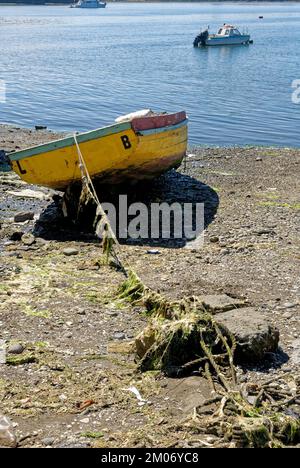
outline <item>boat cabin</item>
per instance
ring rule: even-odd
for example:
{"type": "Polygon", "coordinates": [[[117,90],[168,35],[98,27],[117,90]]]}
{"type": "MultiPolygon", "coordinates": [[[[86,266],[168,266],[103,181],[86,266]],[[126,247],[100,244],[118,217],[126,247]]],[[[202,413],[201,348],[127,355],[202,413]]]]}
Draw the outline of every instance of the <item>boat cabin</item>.
{"type": "Polygon", "coordinates": [[[224,24],[222,28],[220,28],[217,34],[217,36],[223,36],[221,37],[228,36],[240,36],[241,34],[239,30],[235,27],[231,25],[227,24],[224,24]]]}

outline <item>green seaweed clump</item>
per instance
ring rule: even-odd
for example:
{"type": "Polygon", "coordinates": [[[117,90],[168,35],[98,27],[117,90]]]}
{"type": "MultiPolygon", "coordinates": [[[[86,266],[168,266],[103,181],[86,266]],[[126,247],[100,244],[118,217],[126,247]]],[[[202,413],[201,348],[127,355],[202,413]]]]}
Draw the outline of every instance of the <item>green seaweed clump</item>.
{"type": "Polygon", "coordinates": [[[23,355],[19,356],[15,355],[9,355],[6,360],[6,364],[12,366],[24,365],[25,364],[37,363],[38,361],[37,357],[33,354],[31,353],[30,353],[23,355]]]}

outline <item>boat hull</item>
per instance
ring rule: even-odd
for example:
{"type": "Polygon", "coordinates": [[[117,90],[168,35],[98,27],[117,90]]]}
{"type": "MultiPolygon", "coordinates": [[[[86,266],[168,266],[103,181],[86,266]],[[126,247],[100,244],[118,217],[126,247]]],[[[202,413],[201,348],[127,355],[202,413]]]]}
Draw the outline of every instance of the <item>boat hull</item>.
{"type": "MultiPolygon", "coordinates": [[[[156,177],[170,169],[180,165],[187,149],[187,123],[186,114],[182,113],[135,119],[131,122],[126,122],[79,135],[76,138],[92,179],[100,183],[116,184],[131,181],[148,180],[156,177]]],[[[30,184],[45,186],[57,190],[65,191],[69,185],[81,180],[78,153],[74,137],[70,137],[58,141],[10,154],[9,157],[12,168],[23,180],[30,184]]]]}
{"type": "Polygon", "coordinates": [[[249,44],[250,42],[250,35],[239,35],[241,36],[231,37],[209,37],[206,41],[206,46],[211,46],[230,45],[238,45],[249,44]]]}
{"type": "Polygon", "coordinates": [[[91,9],[106,8],[106,2],[99,2],[96,0],[93,2],[79,2],[71,5],[71,8],[76,8],[91,9]]]}
{"type": "Polygon", "coordinates": [[[96,6],[75,6],[71,8],[74,8],[89,9],[93,9],[106,8],[106,5],[100,5],[96,6]]]}

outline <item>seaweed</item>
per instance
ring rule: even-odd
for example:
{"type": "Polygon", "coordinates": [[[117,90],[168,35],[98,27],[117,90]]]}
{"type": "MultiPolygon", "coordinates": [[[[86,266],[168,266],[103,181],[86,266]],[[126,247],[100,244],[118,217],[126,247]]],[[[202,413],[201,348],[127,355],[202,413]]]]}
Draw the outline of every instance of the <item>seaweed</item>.
{"type": "Polygon", "coordinates": [[[11,355],[8,356],[6,360],[6,364],[12,366],[24,365],[25,364],[37,363],[38,361],[37,357],[33,354],[31,353],[27,353],[29,354],[19,356],[11,355]]]}
{"type": "MultiPolygon", "coordinates": [[[[136,337],[135,348],[138,370],[142,372],[151,371],[160,371],[170,376],[178,377],[196,370],[206,377],[210,383],[215,398],[194,409],[194,415],[180,426],[185,431],[189,429],[215,435],[221,438],[221,443],[236,447],[245,447],[262,448],[296,444],[300,439],[300,420],[298,415],[285,414],[285,410],[298,399],[299,391],[299,378],[296,382],[297,393],[286,400],[282,400],[282,391],[276,393],[270,382],[261,386],[255,385],[255,395],[249,400],[252,386],[248,383],[249,391],[238,383],[234,361],[236,346],[236,340],[227,329],[219,324],[213,315],[208,312],[199,297],[186,297],[176,301],[171,301],[146,286],[134,271],[130,270],[128,276],[118,291],[118,299],[144,307],[149,318],[149,325],[136,337]],[[219,408],[214,406],[220,402],[219,408]],[[274,403],[274,396],[278,402],[274,403]]],[[[290,396],[289,391],[285,395],[290,396]]]]}

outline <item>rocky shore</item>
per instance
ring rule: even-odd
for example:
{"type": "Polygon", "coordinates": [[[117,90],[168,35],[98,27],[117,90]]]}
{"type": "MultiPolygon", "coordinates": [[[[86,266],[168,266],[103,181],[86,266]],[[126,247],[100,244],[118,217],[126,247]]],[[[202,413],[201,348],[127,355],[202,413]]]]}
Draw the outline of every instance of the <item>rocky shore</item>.
{"type": "MultiPolygon", "coordinates": [[[[117,300],[117,291],[124,278],[120,273],[100,263],[101,249],[98,240],[91,234],[80,231],[62,219],[58,202],[60,195],[43,188],[28,186],[12,173],[1,173],[0,178],[0,339],[5,341],[8,351],[6,364],[0,364],[0,384],[1,412],[13,422],[12,427],[19,447],[106,447],[156,447],[182,447],[215,446],[219,437],[179,430],[178,423],[192,414],[193,409],[212,396],[208,380],[196,373],[180,379],[167,377],[155,372],[138,373],[127,344],[146,327],[147,319],[138,308],[117,300]],[[132,388],[138,389],[142,400],[138,399],[132,388]]],[[[172,300],[188,296],[203,296],[214,310],[227,314],[226,300],[247,308],[255,309],[256,319],[253,334],[260,328],[260,320],[281,334],[279,352],[271,352],[253,364],[238,366],[239,383],[277,381],[281,390],[299,374],[300,354],[300,307],[299,252],[300,210],[299,187],[300,149],[250,148],[190,148],[186,163],[177,173],[171,172],[155,182],[149,197],[161,201],[200,201],[205,205],[205,243],[200,249],[187,248],[186,241],[173,245],[158,240],[150,245],[145,242],[126,243],[122,246],[133,268],[147,285],[172,300]]],[[[59,135],[45,131],[34,131],[0,125],[0,149],[9,151],[56,139],[59,135]]],[[[237,335],[245,325],[245,316],[234,313],[237,335]]],[[[299,399],[292,409],[300,414],[299,399]]],[[[2,441],[0,417],[0,446],[2,441]]]]}

